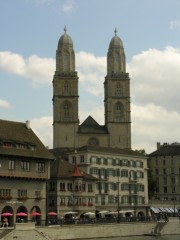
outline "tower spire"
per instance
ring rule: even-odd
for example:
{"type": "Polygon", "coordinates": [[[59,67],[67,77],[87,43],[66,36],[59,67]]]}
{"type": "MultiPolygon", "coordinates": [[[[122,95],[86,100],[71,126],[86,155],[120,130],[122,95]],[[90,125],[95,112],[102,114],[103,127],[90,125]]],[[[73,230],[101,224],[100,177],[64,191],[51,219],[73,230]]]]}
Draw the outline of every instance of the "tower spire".
{"type": "Polygon", "coordinates": [[[64,33],[66,34],[67,31],[66,24],[64,28],[64,33]]]}
{"type": "Polygon", "coordinates": [[[114,31],[115,35],[116,37],[117,35],[117,31],[116,27],[114,31]]]}

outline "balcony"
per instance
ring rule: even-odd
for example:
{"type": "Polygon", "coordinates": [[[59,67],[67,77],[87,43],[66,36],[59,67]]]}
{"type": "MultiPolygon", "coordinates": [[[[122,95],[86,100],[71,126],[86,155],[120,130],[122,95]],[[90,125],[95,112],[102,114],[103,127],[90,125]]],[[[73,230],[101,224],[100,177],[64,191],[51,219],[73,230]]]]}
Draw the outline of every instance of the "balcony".
{"type": "Polygon", "coordinates": [[[25,200],[30,199],[26,196],[19,196],[16,198],[20,201],[27,201],[25,200]]]}
{"type": "Polygon", "coordinates": [[[11,200],[12,198],[12,196],[0,196],[0,200],[6,201],[7,200],[11,200]]]}

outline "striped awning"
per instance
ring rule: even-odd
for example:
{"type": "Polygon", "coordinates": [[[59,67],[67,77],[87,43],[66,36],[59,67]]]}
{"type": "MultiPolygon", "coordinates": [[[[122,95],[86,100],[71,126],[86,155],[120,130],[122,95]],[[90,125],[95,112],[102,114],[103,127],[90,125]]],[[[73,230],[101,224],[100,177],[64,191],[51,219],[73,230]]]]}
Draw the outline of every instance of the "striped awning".
{"type": "Polygon", "coordinates": [[[150,207],[150,208],[154,213],[158,213],[161,212],[158,208],[150,207]]]}

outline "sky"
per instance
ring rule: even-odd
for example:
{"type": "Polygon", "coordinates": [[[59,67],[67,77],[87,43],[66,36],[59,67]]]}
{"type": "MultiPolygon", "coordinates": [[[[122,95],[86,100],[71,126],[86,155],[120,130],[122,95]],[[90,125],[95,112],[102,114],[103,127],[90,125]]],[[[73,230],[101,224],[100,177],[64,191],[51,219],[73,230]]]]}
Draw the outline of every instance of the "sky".
{"type": "Polygon", "coordinates": [[[180,22],[180,0],[56,0],[0,0],[0,119],[22,122],[29,120],[32,129],[46,146],[53,148],[53,107],[52,103],[53,91],[52,82],[55,69],[55,59],[58,40],[64,33],[64,27],[66,26],[68,35],[72,37],[76,58],[76,68],[79,78],[79,116],[81,124],[90,114],[99,124],[104,125],[104,79],[107,73],[107,66],[106,61],[109,44],[114,34],[115,27],[117,30],[117,34],[123,42],[126,58],[127,70],[131,79],[131,121],[132,149],[145,149],[147,153],[155,152],[157,142],[168,143],[180,142],[180,22]]]}

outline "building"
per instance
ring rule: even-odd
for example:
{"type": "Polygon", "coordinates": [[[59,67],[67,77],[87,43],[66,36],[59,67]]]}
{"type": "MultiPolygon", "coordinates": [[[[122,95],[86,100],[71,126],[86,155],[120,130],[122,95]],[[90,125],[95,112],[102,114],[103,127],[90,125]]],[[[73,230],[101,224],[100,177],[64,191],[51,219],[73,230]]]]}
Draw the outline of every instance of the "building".
{"type": "Polygon", "coordinates": [[[73,164],[76,162],[80,169],[93,176],[97,179],[96,183],[95,194],[95,203],[97,211],[106,210],[114,211],[121,210],[133,210],[137,216],[138,215],[144,216],[148,215],[148,207],[149,209],[148,200],[147,173],[147,157],[134,151],[129,149],[107,148],[105,147],[85,146],[78,149],[74,152],[68,152],[68,161],[73,164]]]}
{"type": "Polygon", "coordinates": [[[50,162],[55,158],[46,148],[32,130],[28,121],[26,123],[0,120],[0,213],[3,214],[1,218],[7,214],[7,217],[10,225],[17,221],[24,220],[24,221],[35,219],[39,222],[46,219],[46,183],[50,176],[50,162]]]}
{"type": "MultiPolygon", "coordinates": [[[[56,69],[53,80],[53,127],[54,151],[58,160],[66,160],[71,164],[78,164],[79,169],[96,178],[95,195],[95,210],[99,211],[106,209],[113,211],[123,209],[132,210],[137,214],[146,216],[148,212],[147,169],[147,157],[143,155],[131,150],[131,123],[130,100],[130,80],[129,75],[126,71],[126,61],[124,49],[122,41],[117,35],[117,30],[109,43],[109,48],[107,54],[107,72],[104,83],[104,106],[105,124],[100,126],[92,116],[88,116],[86,120],[81,124],[79,123],[78,100],[79,102],[78,87],[78,74],[75,67],[75,53],[72,40],[65,27],[64,33],[59,40],[56,55],[56,69]]],[[[53,176],[59,179],[63,177],[64,166],[62,169],[53,176]]],[[[56,167],[54,165],[51,172],[57,172],[56,167]]],[[[61,201],[57,197],[57,207],[61,201]]],[[[73,180],[69,175],[69,181],[73,180]]],[[[63,197],[65,194],[59,194],[63,197]]]]}
{"type": "Polygon", "coordinates": [[[157,150],[149,154],[148,165],[151,171],[153,180],[155,181],[156,185],[156,187],[154,195],[152,199],[151,200],[154,205],[159,206],[163,206],[170,207],[174,209],[175,207],[180,206],[180,144],[178,143],[174,143],[170,144],[166,143],[163,144],[157,143],[157,150]]]}
{"type": "Polygon", "coordinates": [[[70,164],[67,160],[59,159],[59,153],[56,148],[56,150],[52,150],[53,154],[57,157],[55,161],[51,163],[51,178],[48,185],[48,211],[53,211],[58,213],[58,217],[63,216],[64,213],[69,212],[76,212],[80,213],[87,212],[95,212],[95,186],[97,179],[91,175],[84,172],[78,168],[76,161],[75,160],[74,165],[70,164]]]}
{"type": "Polygon", "coordinates": [[[117,36],[117,32],[115,29],[115,36],[111,39],[107,55],[107,75],[105,76],[104,87],[104,97],[105,125],[100,125],[90,116],[81,124],[79,124],[78,99],[79,101],[78,88],[78,75],[75,64],[75,54],[71,37],[67,33],[66,27],[64,30],[64,34],[60,37],[56,53],[56,69],[53,80],[53,130],[54,138],[53,148],[71,148],[76,149],[85,145],[124,148],[131,148],[131,124],[130,101],[130,80],[129,75],[126,71],[126,60],[122,40],[117,36]]]}

